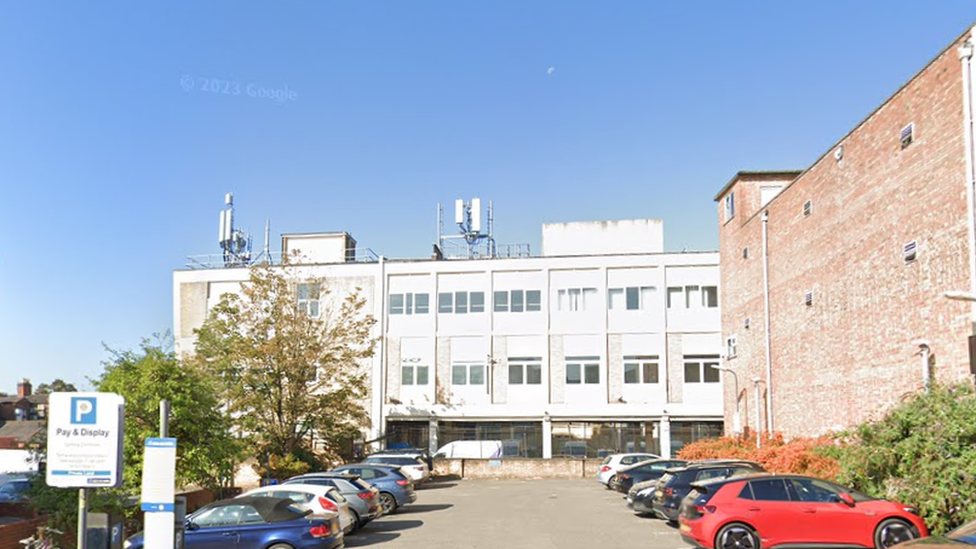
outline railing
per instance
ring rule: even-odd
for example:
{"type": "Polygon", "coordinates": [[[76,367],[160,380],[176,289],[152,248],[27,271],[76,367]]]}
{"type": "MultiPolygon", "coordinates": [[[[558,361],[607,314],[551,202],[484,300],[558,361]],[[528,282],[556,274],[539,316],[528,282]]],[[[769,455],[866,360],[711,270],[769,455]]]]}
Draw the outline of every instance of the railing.
{"type": "MultiPolygon", "coordinates": [[[[283,260],[283,252],[258,253],[254,258],[238,257],[228,254],[207,254],[188,256],[185,265],[187,269],[206,269],[239,268],[255,265],[281,265],[283,260]]],[[[379,261],[379,256],[372,250],[367,248],[346,249],[345,260],[335,263],[370,263],[379,261]]],[[[307,263],[302,260],[297,263],[307,263]]]]}

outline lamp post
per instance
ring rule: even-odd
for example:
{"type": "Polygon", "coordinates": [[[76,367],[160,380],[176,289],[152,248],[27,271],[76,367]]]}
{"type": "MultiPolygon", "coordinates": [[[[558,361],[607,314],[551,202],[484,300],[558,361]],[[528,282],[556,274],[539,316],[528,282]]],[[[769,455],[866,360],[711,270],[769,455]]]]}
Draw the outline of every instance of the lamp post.
{"type": "Polygon", "coordinates": [[[739,389],[737,373],[732,369],[728,367],[712,366],[716,370],[723,372],[727,372],[733,375],[735,392],[735,411],[733,417],[733,431],[737,437],[741,432],[740,408],[739,405],[739,389]]]}
{"type": "Polygon", "coordinates": [[[755,402],[756,424],[757,430],[756,437],[756,447],[761,449],[761,439],[762,429],[760,428],[761,424],[761,406],[760,408],[761,395],[759,385],[764,382],[761,378],[755,376],[752,380],[754,384],[755,392],[755,402]]]}

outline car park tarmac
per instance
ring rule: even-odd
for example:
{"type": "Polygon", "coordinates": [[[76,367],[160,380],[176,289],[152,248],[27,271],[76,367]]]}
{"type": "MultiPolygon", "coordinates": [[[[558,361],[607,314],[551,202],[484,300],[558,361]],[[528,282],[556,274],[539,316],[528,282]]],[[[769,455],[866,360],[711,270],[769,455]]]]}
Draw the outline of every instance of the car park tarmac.
{"type": "Polygon", "coordinates": [[[636,516],[628,507],[622,494],[608,490],[590,478],[575,480],[467,480],[435,481],[418,489],[416,502],[371,523],[354,535],[346,537],[346,547],[368,547],[406,549],[523,548],[542,548],[577,549],[598,547],[638,547],[654,549],[683,549],[691,547],[682,542],[677,530],[661,520],[636,516]]]}

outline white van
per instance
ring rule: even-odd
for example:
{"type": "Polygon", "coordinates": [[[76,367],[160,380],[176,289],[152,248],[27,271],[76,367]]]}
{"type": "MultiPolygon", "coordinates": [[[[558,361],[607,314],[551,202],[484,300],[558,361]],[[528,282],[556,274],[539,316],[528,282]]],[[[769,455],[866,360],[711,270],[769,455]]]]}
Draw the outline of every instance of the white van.
{"type": "Polygon", "coordinates": [[[447,444],[438,449],[434,456],[435,459],[495,459],[503,457],[503,445],[501,440],[472,440],[470,441],[454,441],[447,444]]]}

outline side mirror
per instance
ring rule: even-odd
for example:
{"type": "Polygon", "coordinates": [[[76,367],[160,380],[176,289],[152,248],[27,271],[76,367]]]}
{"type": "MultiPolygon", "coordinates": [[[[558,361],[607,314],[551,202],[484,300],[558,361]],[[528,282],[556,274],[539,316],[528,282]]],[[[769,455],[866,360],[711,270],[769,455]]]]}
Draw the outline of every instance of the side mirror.
{"type": "Polygon", "coordinates": [[[184,526],[184,530],[188,531],[192,531],[198,529],[199,527],[198,525],[189,520],[186,520],[184,526]]]}
{"type": "Polygon", "coordinates": [[[842,493],[838,496],[842,502],[850,507],[855,507],[855,502],[853,498],[850,494],[846,493],[842,493]]]}

